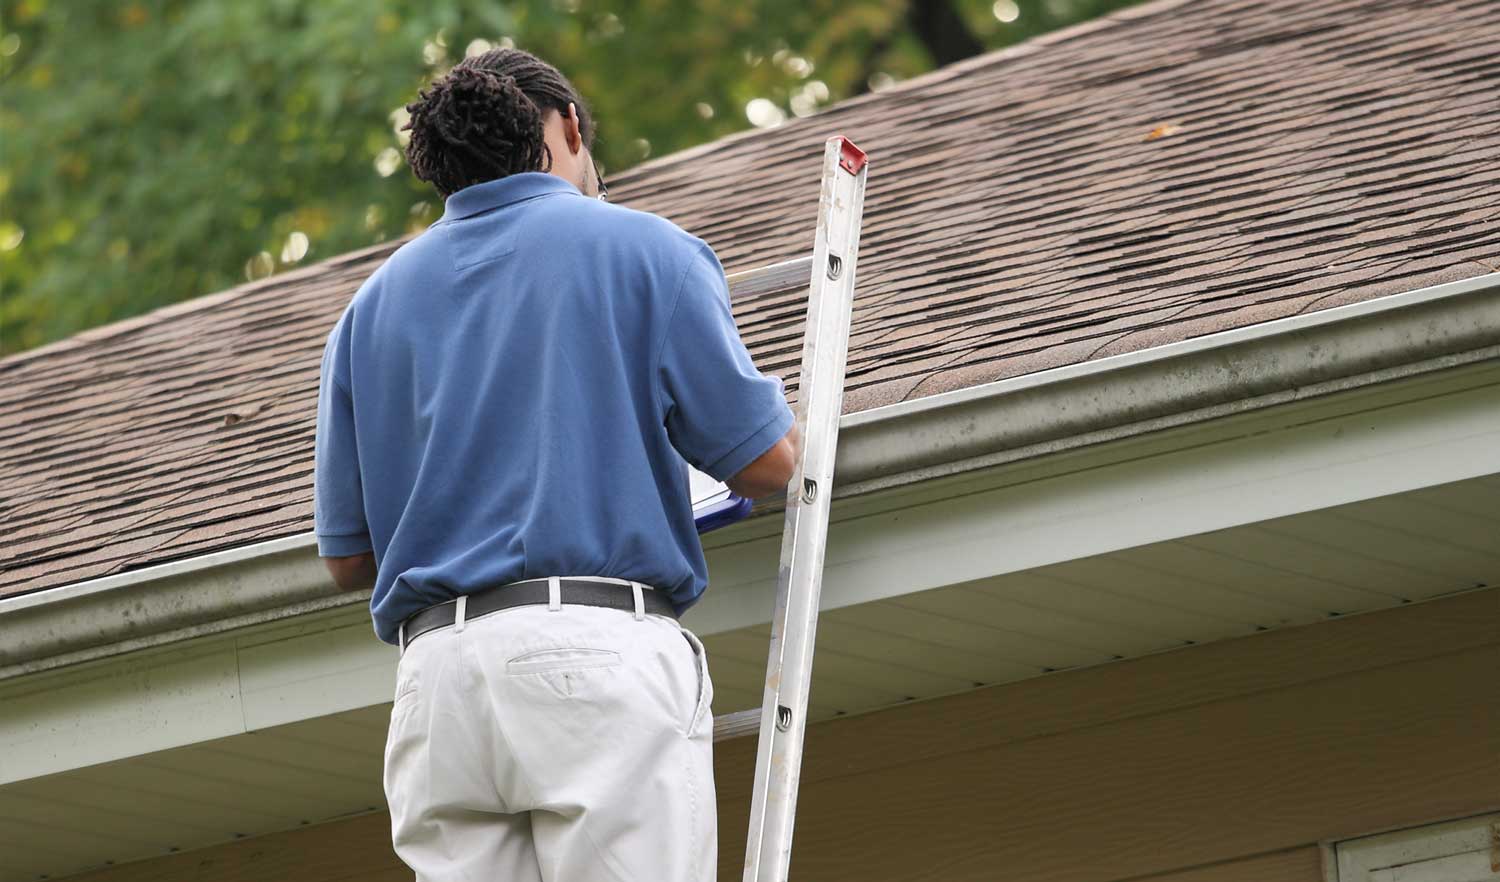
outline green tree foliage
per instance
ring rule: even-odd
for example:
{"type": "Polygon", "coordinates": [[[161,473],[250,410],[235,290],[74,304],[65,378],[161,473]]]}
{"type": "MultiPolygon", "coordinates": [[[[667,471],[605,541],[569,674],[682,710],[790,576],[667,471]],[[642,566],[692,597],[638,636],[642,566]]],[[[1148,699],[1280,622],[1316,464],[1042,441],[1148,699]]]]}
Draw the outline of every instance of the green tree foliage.
{"type": "Polygon", "coordinates": [[[441,214],[440,201],[404,165],[398,128],[417,89],[466,54],[497,45],[520,45],[558,65],[590,101],[600,127],[596,152],[607,172],[756,124],[769,126],[849,96],[1127,4],[1123,0],[488,0],[0,0],[0,353],[20,351],[86,328],[420,229],[441,214]]]}

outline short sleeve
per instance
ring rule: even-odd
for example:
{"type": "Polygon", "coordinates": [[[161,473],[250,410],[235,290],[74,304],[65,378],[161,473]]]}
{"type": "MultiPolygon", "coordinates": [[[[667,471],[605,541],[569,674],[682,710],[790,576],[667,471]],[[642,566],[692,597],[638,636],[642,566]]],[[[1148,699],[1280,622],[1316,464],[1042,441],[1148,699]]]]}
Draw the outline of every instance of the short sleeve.
{"type": "Polygon", "coordinates": [[[351,396],[337,378],[333,362],[340,349],[342,322],[330,335],[324,354],[321,368],[315,438],[314,489],[314,520],[319,555],[325,557],[341,557],[358,555],[373,550],[365,517],[351,396]]]}
{"type": "Polygon", "coordinates": [[[760,373],[741,339],[732,315],[727,282],[720,262],[706,243],[701,243],[684,273],[660,350],[658,375],[665,425],[672,444],[692,466],[719,481],[728,480],[765,453],[791,429],[794,417],[784,395],[780,378],[760,373]]]}

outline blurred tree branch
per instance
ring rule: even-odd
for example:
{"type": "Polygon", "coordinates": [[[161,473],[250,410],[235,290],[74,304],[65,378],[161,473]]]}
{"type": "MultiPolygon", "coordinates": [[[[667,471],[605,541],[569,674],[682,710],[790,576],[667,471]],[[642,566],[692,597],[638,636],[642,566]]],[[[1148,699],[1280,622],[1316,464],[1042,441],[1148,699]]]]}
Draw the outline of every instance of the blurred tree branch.
{"type": "Polygon", "coordinates": [[[952,0],[909,0],[906,19],[911,29],[927,50],[936,66],[943,66],[984,52],[985,46],[972,32],[952,0]]]}

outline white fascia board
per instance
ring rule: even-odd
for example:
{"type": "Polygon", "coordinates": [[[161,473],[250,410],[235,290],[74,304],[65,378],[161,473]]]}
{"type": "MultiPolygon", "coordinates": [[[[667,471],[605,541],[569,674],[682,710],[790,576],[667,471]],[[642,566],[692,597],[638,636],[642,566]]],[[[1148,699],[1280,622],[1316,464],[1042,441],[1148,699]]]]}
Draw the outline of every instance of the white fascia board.
{"type": "MultiPolygon", "coordinates": [[[[1138,436],[1165,429],[1500,358],[1500,274],[1491,274],[1037,373],[852,414],[842,419],[833,496],[835,500],[1138,436]]],[[[311,533],[0,600],[0,680],[120,652],[368,600],[369,594],[340,595],[316,555],[311,533]]],[[[727,601],[725,570],[738,570],[739,546],[780,534],[772,518],[758,518],[709,536],[710,559],[718,559],[715,597],[704,599],[705,613],[727,601]]],[[[737,592],[739,606],[764,619],[758,592],[737,592]]],[[[839,598],[836,575],[825,582],[825,603],[839,598]]],[[[1346,502],[1337,493],[1322,501],[1299,495],[1305,505],[1346,502]]],[[[723,618],[726,627],[747,617],[738,611],[723,618]]],[[[1078,545],[1076,557],[1106,551],[1078,545]]]]}
{"type": "Polygon", "coordinates": [[[398,651],[374,638],[367,611],[345,606],[216,636],[209,636],[0,681],[0,744],[0,785],[274,727],[286,723],[379,705],[392,699],[398,651]]]}

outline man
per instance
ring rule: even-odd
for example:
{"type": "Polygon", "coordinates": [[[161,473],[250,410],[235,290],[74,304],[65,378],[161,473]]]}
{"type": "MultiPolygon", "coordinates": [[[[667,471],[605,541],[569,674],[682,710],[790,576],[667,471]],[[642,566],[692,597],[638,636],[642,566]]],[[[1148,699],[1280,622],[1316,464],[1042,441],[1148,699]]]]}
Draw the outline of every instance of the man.
{"type": "Polygon", "coordinates": [[[363,283],[329,335],[322,364],[316,445],[315,518],[319,549],[342,590],[372,587],[371,611],[378,638],[402,647],[383,770],[395,850],[423,882],[633,882],[714,879],[717,856],[710,676],[701,642],[677,620],[707,588],[706,568],[691,509],[686,461],[751,499],[785,490],[800,442],[778,379],[756,371],[734,325],[722,266],[707,244],[660,217],[608,204],[589,148],[595,129],[585,104],[558,70],[523,51],[501,49],[463,61],[410,104],[408,163],[446,200],[442,218],[398,250],[363,283]]]}

